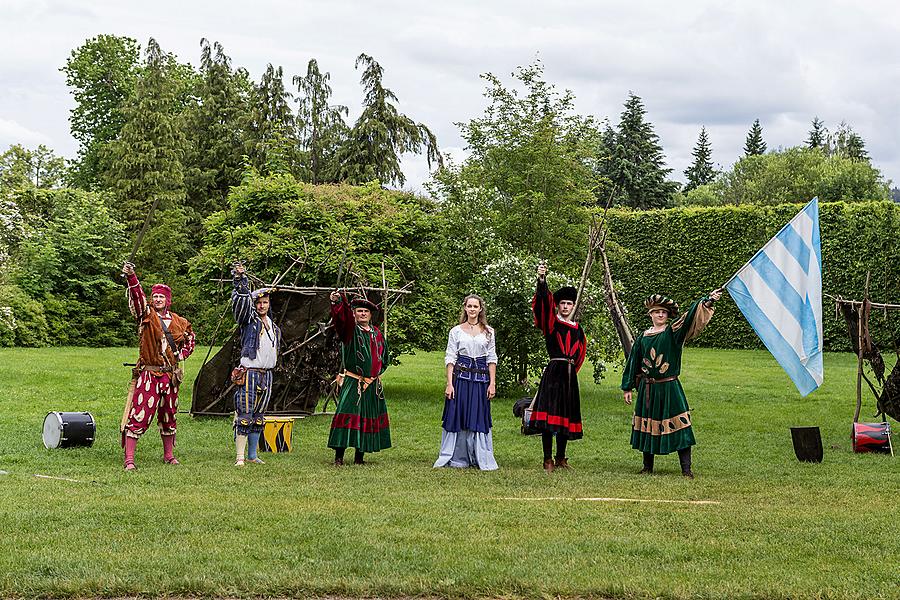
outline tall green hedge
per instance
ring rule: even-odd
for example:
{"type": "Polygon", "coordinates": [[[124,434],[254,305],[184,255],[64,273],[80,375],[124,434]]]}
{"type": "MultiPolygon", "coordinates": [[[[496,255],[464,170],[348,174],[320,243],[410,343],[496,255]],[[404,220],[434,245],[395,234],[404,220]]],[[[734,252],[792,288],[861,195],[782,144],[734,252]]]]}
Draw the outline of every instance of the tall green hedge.
{"type": "MultiPolygon", "coordinates": [[[[623,287],[622,298],[629,312],[631,325],[638,332],[649,325],[649,318],[644,315],[643,298],[652,293],[664,293],[685,306],[705,293],[724,284],[746,261],[802,208],[803,204],[786,204],[774,206],[747,205],[718,207],[691,207],[639,212],[616,210],[609,213],[611,271],[623,287]]],[[[891,202],[835,203],[820,204],[824,293],[858,299],[863,296],[867,269],[871,272],[870,295],[874,301],[900,303],[900,205],[891,202]]],[[[727,294],[717,307],[716,317],[696,344],[716,347],[757,348],[762,344],[727,294]]],[[[826,296],[823,301],[824,321],[824,345],[827,350],[845,351],[851,349],[843,319],[835,316],[834,302],[826,296]]],[[[897,334],[897,326],[879,314],[872,317],[873,332],[881,342],[897,334]]]]}

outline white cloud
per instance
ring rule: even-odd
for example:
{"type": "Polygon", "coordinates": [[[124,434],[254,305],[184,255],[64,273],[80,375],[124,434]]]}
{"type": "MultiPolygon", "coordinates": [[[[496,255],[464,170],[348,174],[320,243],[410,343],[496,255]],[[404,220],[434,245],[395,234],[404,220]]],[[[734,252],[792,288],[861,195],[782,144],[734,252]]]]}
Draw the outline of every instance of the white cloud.
{"type": "MultiPolygon", "coordinates": [[[[200,37],[221,41],[236,66],[244,66],[258,79],[268,62],[284,66],[286,78],[304,72],[309,58],[317,58],[321,68],[331,72],[336,102],[350,106],[352,116],[358,114],[360,91],[353,61],[361,51],[372,55],[385,67],[385,83],[399,95],[402,111],[433,129],[444,149],[464,145],[454,124],[480,115],[485,103],[478,74],[489,71],[507,79],[512,69],[541,57],[547,79],[576,93],[580,111],[616,121],[630,89],[642,97],[676,177],[681,179],[701,125],[708,127],[716,161],[726,167],[739,157],[750,123],[759,117],[770,149],[802,143],[814,115],[833,127],[845,119],[864,137],[873,160],[888,176],[900,179],[900,113],[893,108],[900,91],[900,71],[893,62],[900,53],[900,8],[885,0],[854,3],[844,0],[759,1],[751,3],[724,3],[705,0],[677,3],[658,0],[624,3],[611,1],[460,0],[450,3],[385,0],[379,2],[259,0],[250,10],[245,3],[161,0],[150,4],[106,0],[6,0],[0,30],[0,117],[20,127],[0,135],[1,144],[38,140],[72,156],[76,146],[66,128],[70,99],[59,70],[73,48],[100,32],[132,36],[143,45],[151,35],[182,60],[198,63],[200,37]]],[[[423,158],[404,157],[409,185],[428,177],[423,158]]]]}
{"type": "Polygon", "coordinates": [[[44,134],[30,129],[15,121],[0,118],[0,148],[6,149],[9,146],[15,144],[21,144],[27,147],[32,147],[42,144],[49,145],[51,142],[51,138],[44,134]]]}

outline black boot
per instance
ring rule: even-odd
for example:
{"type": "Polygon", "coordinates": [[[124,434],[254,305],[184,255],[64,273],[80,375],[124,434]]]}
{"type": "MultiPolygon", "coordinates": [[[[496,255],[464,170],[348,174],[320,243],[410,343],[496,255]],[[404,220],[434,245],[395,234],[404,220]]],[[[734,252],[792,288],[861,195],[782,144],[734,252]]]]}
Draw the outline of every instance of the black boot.
{"type": "Polygon", "coordinates": [[[678,450],[679,460],[683,476],[690,479],[694,478],[691,468],[692,463],[691,458],[691,447],[678,450]]]}
{"type": "Polygon", "coordinates": [[[652,474],[654,465],[654,453],[644,452],[643,455],[643,467],[639,474],[652,474]]]}
{"type": "Polygon", "coordinates": [[[354,460],[354,464],[356,465],[360,465],[365,464],[364,461],[364,453],[361,451],[357,449],[355,452],[354,460]]]}
{"type": "Polygon", "coordinates": [[[342,466],[344,463],[343,459],[345,452],[345,448],[336,448],[335,453],[334,466],[342,466]]]}

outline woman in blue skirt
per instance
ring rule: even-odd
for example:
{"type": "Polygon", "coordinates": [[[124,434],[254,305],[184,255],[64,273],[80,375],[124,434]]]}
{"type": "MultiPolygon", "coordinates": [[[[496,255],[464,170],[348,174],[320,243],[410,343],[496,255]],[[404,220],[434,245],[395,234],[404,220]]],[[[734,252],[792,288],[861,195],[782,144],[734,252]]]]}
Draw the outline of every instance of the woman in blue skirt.
{"type": "Polygon", "coordinates": [[[482,470],[494,470],[498,468],[493,452],[491,430],[492,426],[490,402],[496,391],[496,368],[497,358],[494,331],[488,326],[483,299],[473,294],[465,297],[458,325],[450,330],[445,358],[447,381],[440,454],[433,467],[447,466],[460,468],[474,466],[482,470]]]}

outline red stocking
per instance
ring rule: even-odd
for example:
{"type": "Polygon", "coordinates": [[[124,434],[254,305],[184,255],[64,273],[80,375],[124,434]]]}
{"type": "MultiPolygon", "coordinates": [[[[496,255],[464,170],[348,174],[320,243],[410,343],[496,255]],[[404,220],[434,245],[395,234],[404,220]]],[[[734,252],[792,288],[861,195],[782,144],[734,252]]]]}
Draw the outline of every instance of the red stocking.
{"type": "Polygon", "coordinates": [[[178,461],[174,456],[175,434],[171,435],[161,435],[164,452],[164,462],[171,464],[178,464],[178,461]]]}
{"type": "Polygon", "coordinates": [[[137,439],[126,435],[124,438],[124,443],[125,453],[124,464],[125,468],[129,470],[134,468],[134,459],[137,439]]]}

